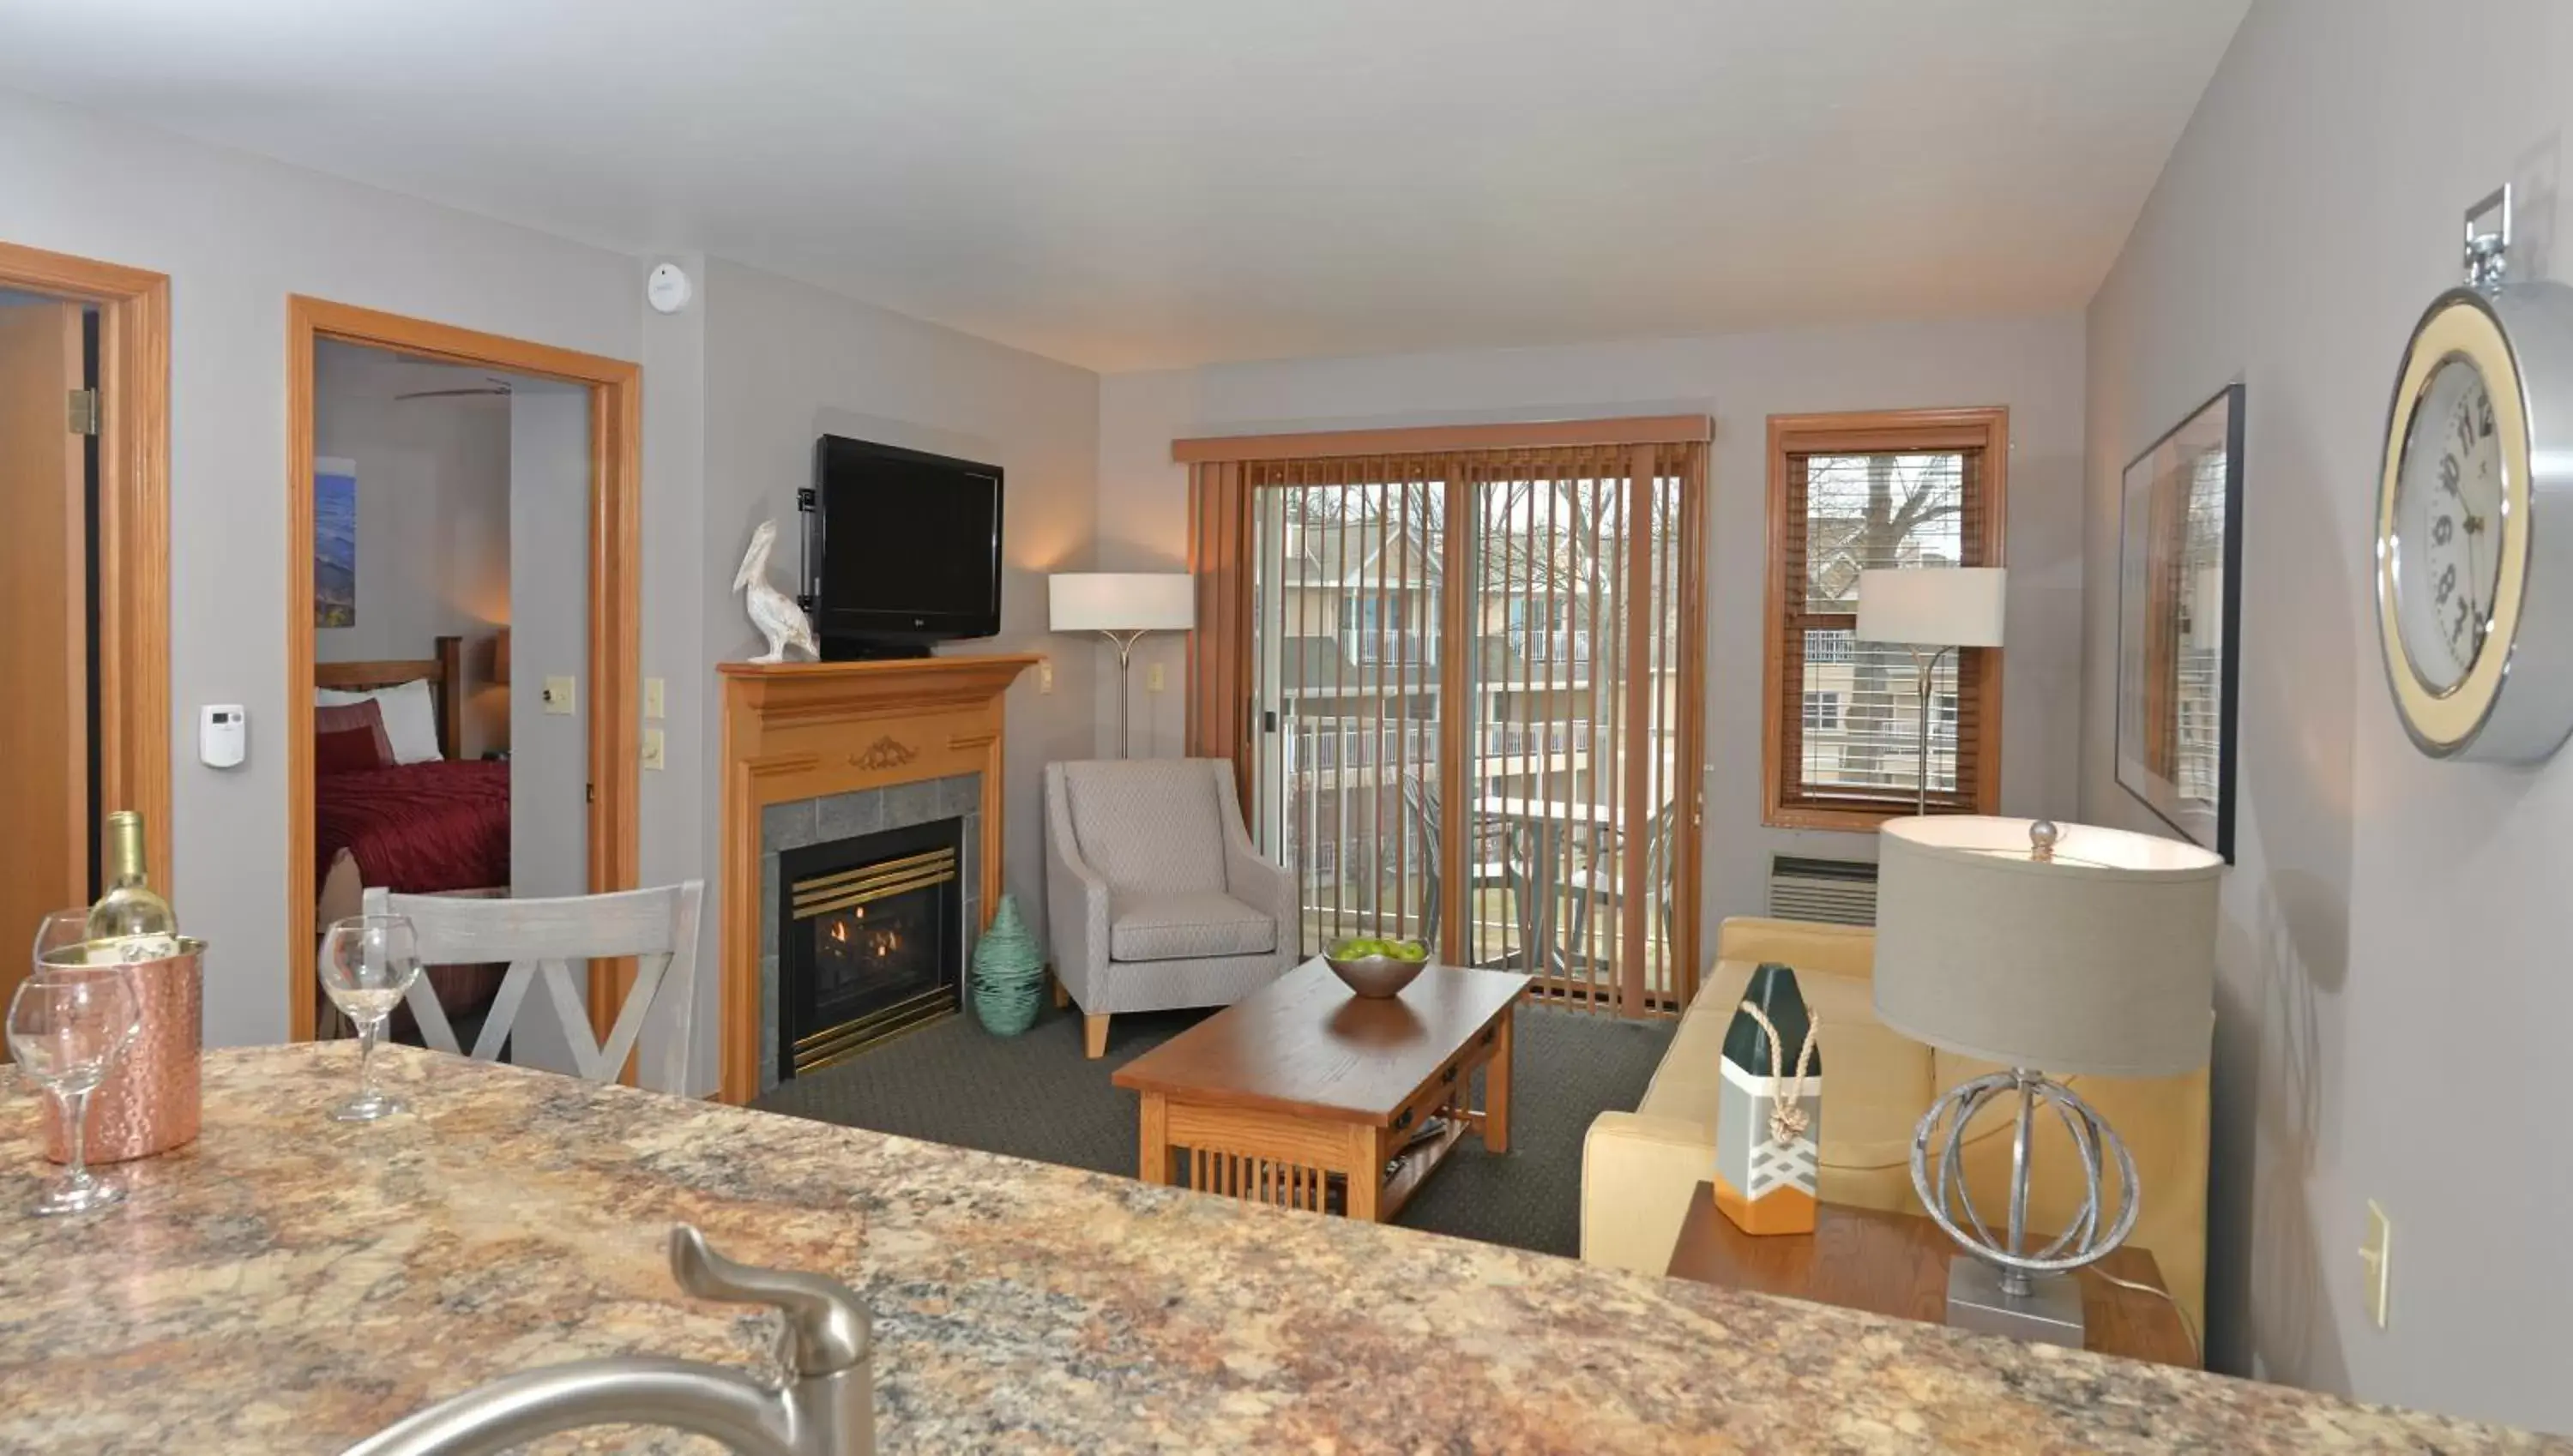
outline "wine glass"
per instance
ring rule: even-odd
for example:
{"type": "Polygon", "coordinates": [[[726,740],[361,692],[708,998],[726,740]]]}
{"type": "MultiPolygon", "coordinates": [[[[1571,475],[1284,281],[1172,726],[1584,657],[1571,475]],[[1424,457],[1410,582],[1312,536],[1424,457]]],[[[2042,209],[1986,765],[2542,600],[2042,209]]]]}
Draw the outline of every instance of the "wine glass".
{"type": "Polygon", "coordinates": [[[120,1202],[125,1190],[92,1176],[86,1165],[86,1115],[90,1098],[141,1031],[141,1014],[129,973],[119,967],[70,965],[39,962],[33,975],[19,987],[8,1012],[7,1035],[11,1051],[26,1078],[51,1092],[68,1130],[69,1156],[66,1173],[32,1208],[39,1215],[83,1212],[120,1202]]]}
{"type": "Polygon", "coordinates": [[[33,949],[35,960],[40,963],[86,964],[86,955],[75,956],[67,954],[74,948],[86,945],[90,938],[88,932],[88,911],[84,908],[70,908],[47,913],[42,919],[34,936],[33,949]]]}
{"type": "Polygon", "coordinates": [[[322,983],[330,998],[357,1028],[359,1044],[359,1091],[353,1098],[327,1114],[336,1121],[372,1122],[407,1109],[400,1100],[373,1088],[371,1054],[389,1019],[421,972],[414,927],[406,916],[354,916],[331,924],[318,962],[322,983]]]}

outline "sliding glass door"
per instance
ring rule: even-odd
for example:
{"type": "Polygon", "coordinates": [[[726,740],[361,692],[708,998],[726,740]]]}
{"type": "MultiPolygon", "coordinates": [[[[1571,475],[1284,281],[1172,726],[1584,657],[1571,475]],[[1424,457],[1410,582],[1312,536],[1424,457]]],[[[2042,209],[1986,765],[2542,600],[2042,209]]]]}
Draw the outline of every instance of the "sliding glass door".
{"type": "MultiPolygon", "coordinates": [[[[1200,571],[1202,584],[1241,608],[1216,614],[1243,657],[1239,751],[1254,828],[1266,850],[1297,873],[1307,953],[1352,934],[1426,939],[1450,962],[1528,971],[1561,1000],[1634,1015],[1681,1005],[1694,986],[1700,595],[1703,445],[1685,442],[1383,453],[1231,462],[1211,485],[1237,500],[1237,524],[1214,523],[1201,499],[1201,538],[1239,542],[1238,568],[1200,571]]],[[[1227,705],[1227,688],[1198,689],[1212,709],[1227,705]]]]}

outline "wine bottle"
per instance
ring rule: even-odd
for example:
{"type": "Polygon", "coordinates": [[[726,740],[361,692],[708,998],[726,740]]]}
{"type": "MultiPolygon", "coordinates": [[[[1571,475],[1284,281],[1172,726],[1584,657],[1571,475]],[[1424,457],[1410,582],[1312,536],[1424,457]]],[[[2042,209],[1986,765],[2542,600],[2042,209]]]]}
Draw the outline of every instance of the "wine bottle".
{"type": "Polygon", "coordinates": [[[134,811],[118,811],[107,816],[106,829],[109,889],[90,911],[87,929],[91,943],[108,943],[114,960],[131,963],[162,959],[179,953],[179,926],[170,905],[148,886],[143,819],[134,811]]]}

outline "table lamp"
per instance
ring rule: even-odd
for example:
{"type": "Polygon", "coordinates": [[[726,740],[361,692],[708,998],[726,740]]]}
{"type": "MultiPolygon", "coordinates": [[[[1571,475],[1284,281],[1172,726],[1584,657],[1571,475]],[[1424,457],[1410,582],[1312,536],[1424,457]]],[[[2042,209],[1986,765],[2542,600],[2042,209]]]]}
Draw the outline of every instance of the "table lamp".
{"type": "Polygon", "coordinates": [[[1947,1322],[1960,1327],[2078,1346],[2084,1343],[2082,1303],[2072,1272],[2113,1252],[2133,1228],[2142,1200],[2135,1164],[2122,1139],[2058,1075],[2128,1078],[2169,1077],[2205,1066],[2210,1049],[2219,856],[2188,843],[2105,828],[1982,815],[1891,820],[1881,830],[1874,1008],[1884,1026],[1937,1049],[2012,1069],[1964,1082],[1933,1104],[1916,1129],[1910,1163],[1914,1187],[1929,1214],[1972,1256],[1950,1262],[1947,1322]],[[2068,1226],[2050,1237],[2027,1229],[2034,1126],[2048,1114],[2060,1119],[2085,1167],[2087,1194],[2068,1226]],[[1962,1159],[1972,1119],[2016,1094],[2008,1220],[1998,1234],[1966,1189],[1962,1159]],[[2103,1168],[2116,1166],[2117,1204],[2109,1207],[2103,1168]]]}
{"type": "Polygon", "coordinates": [[[1118,645],[1120,665],[1120,758],[1130,757],[1131,648],[1145,632],[1164,630],[1184,631],[1194,629],[1195,579],[1186,573],[1060,573],[1049,576],[1050,629],[1058,632],[1097,631],[1118,645]]]}
{"type": "Polygon", "coordinates": [[[2001,567],[1869,568],[1859,573],[1856,640],[1910,646],[1916,665],[1919,720],[1917,813],[1926,815],[1930,760],[1929,728],[1933,677],[1940,657],[1959,647],[1998,647],[2003,645],[2006,569],[2001,567]]]}

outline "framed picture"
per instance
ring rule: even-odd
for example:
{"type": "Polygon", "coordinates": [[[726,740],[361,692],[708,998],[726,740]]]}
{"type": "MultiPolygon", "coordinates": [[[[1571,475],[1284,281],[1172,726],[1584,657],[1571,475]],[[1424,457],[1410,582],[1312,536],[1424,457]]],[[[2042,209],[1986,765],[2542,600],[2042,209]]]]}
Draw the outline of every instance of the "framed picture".
{"type": "Polygon", "coordinates": [[[347,459],[323,457],[315,459],[314,502],[315,517],[314,616],[316,628],[342,628],[355,626],[357,558],[357,498],[355,462],[347,459]]]}
{"type": "Polygon", "coordinates": [[[2238,381],[2223,389],[2130,463],[2123,475],[2116,768],[2119,782],[2188,840],[2233,859],[2241,545],[2244,385],[2238,381]]]}

